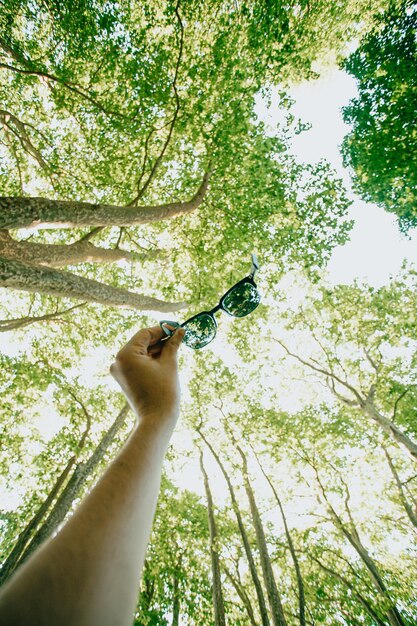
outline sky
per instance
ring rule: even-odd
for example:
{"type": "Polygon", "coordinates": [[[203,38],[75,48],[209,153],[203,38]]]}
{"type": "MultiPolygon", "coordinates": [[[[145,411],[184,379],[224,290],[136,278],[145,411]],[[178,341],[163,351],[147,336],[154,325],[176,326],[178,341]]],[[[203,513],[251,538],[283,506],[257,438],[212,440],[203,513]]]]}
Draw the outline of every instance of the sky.
{"type": "MultiPolygon", "coordinates": [[[[362,279],[377,287],[388,282],[390,275],[397,273],[401,266],[404,258],[417,264],[417,231],[412,231],[410,240],[400,234],[395,217],[375,205],[364,202],[352,192],[351,196],[354,201],[350,211],[350,217],[355,223],[349,243],[336,249],[327,268],[329,279],[332,283],[350,283],[356,278],[362,279]]],[[[341,110],[357,93],[354,79],[339,69],[334,69],[317,81],[306,81],[290,90],[290,94],[295,101],[293,111],[301,120],[313,124],[311,129],[295,137],[293,141],[293,150],[300,160],[306,162],[316,162],[322,158],[327,159],[335,168],[343,179],[347,188],[351,189],[349,172],[342,164],[339,148],[344,136],[349,132],[349,126],[343,122],[341,110]]]]}

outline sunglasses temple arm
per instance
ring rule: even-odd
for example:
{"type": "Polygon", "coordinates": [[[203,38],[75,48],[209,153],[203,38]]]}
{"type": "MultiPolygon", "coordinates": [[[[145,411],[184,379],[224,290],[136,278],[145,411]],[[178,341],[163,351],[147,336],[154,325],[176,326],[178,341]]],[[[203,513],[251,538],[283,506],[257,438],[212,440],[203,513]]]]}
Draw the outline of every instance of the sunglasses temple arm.
{"type": "Polygon", "coordinates": [[[250,276],[253,279],[256,273],[259,269],[259,263],[257,257],[253,252],[251,258],[252,262],[252,266],[250,276]]]}

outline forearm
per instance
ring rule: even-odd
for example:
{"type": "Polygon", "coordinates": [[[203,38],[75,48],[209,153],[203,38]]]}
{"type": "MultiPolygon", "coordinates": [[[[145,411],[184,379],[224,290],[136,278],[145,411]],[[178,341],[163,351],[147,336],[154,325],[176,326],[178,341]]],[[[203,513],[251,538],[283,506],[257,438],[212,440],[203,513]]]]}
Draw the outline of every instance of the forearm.
{"type": "Polygon", "coordinates": [[[138,585],[157,501],[163,460],[175,421],[173,417],[170,421],[146,420],[137,426],[125,446],[92,491],[59,534],[38,551],[10,582],[0,597],[0,624],[16,625],[81,626],[126,626],[131,623],[137,597],[138,585]]]}

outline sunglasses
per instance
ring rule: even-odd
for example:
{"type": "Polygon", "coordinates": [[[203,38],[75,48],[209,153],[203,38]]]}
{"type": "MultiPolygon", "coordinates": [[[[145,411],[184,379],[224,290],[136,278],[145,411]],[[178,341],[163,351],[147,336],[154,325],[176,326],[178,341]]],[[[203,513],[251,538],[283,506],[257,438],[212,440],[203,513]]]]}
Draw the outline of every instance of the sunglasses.
{"type": "Polygon", "coordinates": [[[164,320],[159,323],[166,335],[171,336],[175,331],[166,328],[165,323],[175,328],[182,327],[186,331],[182,342],[193,349],[199,349],[204,347],[214,339],[217,331],[217,324],[214,314],[221,309],[231,316],[239,318],[244,317],[251,313],[259,304],[261,297],[258,291],[254,278],[255,274],[259,268],[259,264],[256,255],[252,253],[252,266],[251,273],[246,277],[241,280],[228,290],[221,298],[218,305],[209,311],[204,311],[190,318],[181,324],[172,321],[164,320]]]}

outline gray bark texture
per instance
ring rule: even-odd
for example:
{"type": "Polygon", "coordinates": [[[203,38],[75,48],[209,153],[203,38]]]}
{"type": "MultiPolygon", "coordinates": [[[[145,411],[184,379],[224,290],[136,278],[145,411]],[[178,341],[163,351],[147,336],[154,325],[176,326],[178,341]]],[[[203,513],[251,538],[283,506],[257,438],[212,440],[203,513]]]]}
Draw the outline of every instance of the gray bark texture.
{"type": "Polygon", "coordinates": [[[202,182],[196,193],[190,200],[183,202],[176,202],[159,205],[139,206],[120,206],[63,200],[56,200],[39,197],[0,197],[0,229],[39,228],[68,228],[88,226],[129,226],[163,220],[190,213],[199,207],[202,203],[207,190],[211,171],[207,171],[204,175],[202,182]]]}
{"type": "MultiPolygon", "coordinates": [[[[128,251],[117,249],[112,249],[100,248],[95,246],[87,240],[81,240],[71,244],[58,244],[36,243],[29,241],[18,241],[12,238],[8,232],[0,229],[0,255],[7,258],[49,267],[61,267],[67,265],[73,265],[84,262],[99,263],[112,263],[121,260],[131,260],[134,256],[128,251]]],[[[139,260],[149,258],[145,252],[143,255],[135,255],[135,258],[139,260]]],[[[150,256],[152,256],[152,250],[150,256]]]]}
{"type": "Polygon", "coordinates": [[[204,483],[208,507],[208,517],[210,537],[210,550],[212,569],[213,580],[212,585],[212,593],[214,610],[215,626],[226,626],[224,603],[221,580],[219,555],[218,550],[218,544],[219,540],[216,522],[214,514],[213,501],[207,474],[204,467],[203,460],[203,454],[201,451],[200,456],[200,466],[204,479],[204,483]]]}
{"type": "Polygon", "coordinates": [[[15,289],[35,293],[42,293],[58,297],[64,297],[77,299],[89,302],[94,302],[110,306],[115,306],[140,310],[151,310],[163,312],[176,311],[184,307],[186,303],[169,303],[120,288],[111,286],[64,271],[5,258],[0,256],[0,287],[15,289]]]}

